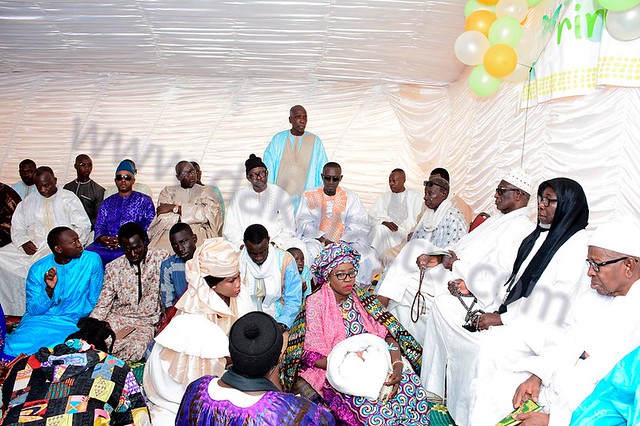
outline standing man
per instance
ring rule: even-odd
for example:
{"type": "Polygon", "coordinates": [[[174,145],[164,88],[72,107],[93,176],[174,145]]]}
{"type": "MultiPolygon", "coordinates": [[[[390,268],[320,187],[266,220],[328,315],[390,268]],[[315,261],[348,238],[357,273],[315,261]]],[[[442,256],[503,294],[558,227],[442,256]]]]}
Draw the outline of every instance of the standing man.
{"type": "Polygon", "coordinates": [[[270,315],[287,330],[292,324],[300,309],[302,301],[302,284],[295,260],[291,254],[270,244],[270,239],[266,228],[259,224],[253,224],[247,228],[244,234],[244,247],[240,254],[240,269],[241,289],[237,299],[239,315],[254,311],[261,311],[270,315]]]}
{"type": "Polygon", "coordinates": [[[126,361],[137,361],[141,359],[154,336],[161,315],[159,279],[161,262],[169,256],[169,252],[162,250],[149,250],[147,233],[138,223],[126,223],[118,231],[118,240],[125,254],[106,266],[102,291],[91,316],[97,319],[107,321],[116,333],[117,338],[114,346],[113,355],[126,361]]]}
{"type": "Polygon", "coordinates": [[[174,305],[187,289],[188,283],[185,274],[185,268],[186,262],[192,259],[195,252],[198,239],[188,224],[180,222],[174,225],[171,229],[169,234],[169,238],[173,250],[175,254],[162,262],[160,269],[160,290],[162,304],[166,314],[174,305]]]}
{"type": "Polygon", "coordinates": [[[57,344],[64,342],[67,337],[78,330],[77,324],[79,319],[91,313],[97,301],[102,287],[103,277],[103,270],[99,255],[85,251],[77,233],[68,227],[55,227],[48,235],[47,240],[49,247],[53,253],[33,264],[29,271],[26,286],[26,312],[16,329],[6,337],[5,353],[17,357],[20,353],[30,354],[34,353],[41,347],[53,347],[57,344]]]}
{"type": "Polygon", "coordinates": [[[402,169],[396,168],[389,174],[389,184],[390,192],[386,192],[377,199],[369,211],[369,217],[372,229],[369,234],[371,246],[376,252],[378,258],[388,249],[406,241],[409,233],[415,226],[423,204],[420,192],[405,188],[406,176],[402,169]]]}
{"type": "Polygon", "coordinates": [[[295,236],[294,208],[289,194],[277,185],[267,183],[269,173],[261,158],[252,154],[245,162],[246,177],[250,184],[234,194],[228,210],[223,235],[229,241],[238,249],[243,245],[243,235],[247,227],[253,224],[261,224],[267,229],[272,243],[281,248],[289,247],[300,242],[295,236]]]}
{"type": "Polygon", "coordinates": [[[360,272],[356,278],[356,282],[361,286],[368,286],[374,273],[379,270],[380,264],[369,244],[368,239],[370,228],[368,216],[357,194],[338,186],[343,178],[340,164],[333,162],[328,162],[323,169],[322,176],[324,185],[305,192],[296,219],[299,237],[305,244],[310,259],[314,259],[326,245],[340,241],[347,243],[360,253],[362,257],[360,272]]]}
{"type": "Polygon", "coordinates": [[[19,173],[21,180],[13,184],[12,187],[18,194],[21,198],[23,200],[32,193],[36,192],[36,188],[34,184],[34,179],[36,168],[36,164],[33,160],[29,159],[23,159],[19,164],[19,173]]]}
{"type": "Polygon", "coordinates": [[[210,238],[221,236],[224,219],[221,210],[217,195],[211,187],[201,185],[197,185],[197,173],[193,165],[188,161],[180,161],[175,165],[176,177],[181,184],[165,187],[160,193],[156,211],[157,215],[149,227],[149,235],[151,242],[150,248],[158,248],[167,250],[170,248],[169,231],[174,224],[181,222],[189,224],[194,232],[201,241],[210,238]]]}
{"type": "Polygon", "coordinates": [[[150,197],[134,190],[135,184],[135,170],[129,161],[123,160],[117,168],[114,180],[118,189],[117,193],[106,198],[99,207],[95,228],[95,241],[85,249],[99,253],[104,265],[121,256],[123,252],[119,244],[117,236],[120,227],[126,223],[135,222],[147,230],[155,215],[155,208],[150,197]]]}
{"type": "Polygon", "coordinates": [[[295,105],[290,110],[289,122],[292,126],[290,130],[283,131],[274,135],[264,153],[264,161],[269,172],[269,183],[276,184],[291,195],[295,211],[297,211],[303,191],[322,185],[321,170],[328,160],[323,144],[319,137],[312,133],[305,131],[307,120],[307,111],[300,105],[295,105]]]}
{"type": "Polygon", "coordinates": [[[36,169],[34,181],[37,191],[18,204],[12,218],[11,233],[12,243],[0,249],[0,302],[6,315],[22,316],[25,310],[25,282],[29,268],[32,264],[46,255],[51,253],[47,243],[47,236],[52,229],[58,226],[67,226],[75,231],[84,245],[90,232],[91,225],[86,213],[79,199],[72,193],[57,186],[57,180],[52,169],[47,166],[42,166],[36,169]]]}
{"type": "Polygon", "coordinates": [[[87,155],[81,154],[76,157],[74,167],[76,171],[77,175],[76,179],[64,185],[64,189],[68,190],[75,193],[81,201],[86,212],[91,222],[93,231],[95,225],[98,209],[104,198],[105,189],[90,178],[93,166],[91,158],[87,155]]]}
{"type": "Polygon", "coordinates": [[[0,247],[4,247],[11,242],[11,221],[16,208],[21,199],[15,190],[10,186],[0,182],[0,247]]]}

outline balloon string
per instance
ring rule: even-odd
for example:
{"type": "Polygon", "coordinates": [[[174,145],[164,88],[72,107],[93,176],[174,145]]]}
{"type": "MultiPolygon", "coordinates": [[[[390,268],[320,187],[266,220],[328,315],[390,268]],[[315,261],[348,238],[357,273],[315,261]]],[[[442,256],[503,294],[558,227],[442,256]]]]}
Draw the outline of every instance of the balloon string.
{"type": "Polygon", "coordinates": [[[530,91],[531,75],[533,70],[533,66],[530,66],[529,69],[527,81],[527,89],[528,87],[527,95],[525,111],[524,127],[522,145],[521,158],[520,166],[523,167],[524,160],[525,146],[527,130],[528,118],[530,91]]]}

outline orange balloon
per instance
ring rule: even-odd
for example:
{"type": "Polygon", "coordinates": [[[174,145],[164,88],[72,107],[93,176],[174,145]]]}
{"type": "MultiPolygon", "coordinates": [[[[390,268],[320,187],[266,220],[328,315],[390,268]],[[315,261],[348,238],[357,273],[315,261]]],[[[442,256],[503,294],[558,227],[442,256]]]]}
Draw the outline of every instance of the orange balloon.
{"type": "Polygon", "coordinates": [[[480,3],[486,5],[496,5],[494,4],[498,3],[498,0],[476,0],[480,3]]]}
{"type": "Polygon", "coordinates": [[[502,78],[512,73],[516,67],[517,63],[517,55],[514,49],[507,45],[499,44],[490,47],[484,55],[483,64],[487,72],[494,77],[502,78]]]}
{"type": "Polygon", "coordinates": [[[465,31],[470,31],[474,30],[480,32],[486,36],[488,36],[488,33],[491,26],[496,19],[496,15],[494,13],[484,10],[478,10],[469,15],[466,21],[465,26],[465,31]]]}

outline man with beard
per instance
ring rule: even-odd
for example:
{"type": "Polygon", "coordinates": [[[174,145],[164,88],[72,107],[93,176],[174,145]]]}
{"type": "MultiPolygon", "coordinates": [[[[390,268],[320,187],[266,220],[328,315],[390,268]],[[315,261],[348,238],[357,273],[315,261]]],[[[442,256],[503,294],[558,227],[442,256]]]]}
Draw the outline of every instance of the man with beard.
{"type": "Polygon", "coordinates": [[[211,187],[201,185],[197,185],[197,173],[193,165],[188,161],[180,161],[175,165],[176,177],[181,185],[167,186],[160,192],[155,218],[149,227],[149,235],[151,242],[150,248],[158,248],[167,250],[170,248],[169,231],[174,224],[180,222],[189,224],[194,232],[201,241],[210,238],[220,236],[224,219],[222,213],[218,197],[211,187]]]}
{"type": "Polygon", "coordinates": [[[5,354],[16,356],[22,353],[29,354],[36,352],[40,347],[52,347],[64,341],[68,335],[78,330],[77,321],[91,312],[98,299],[102,287],[103,271],[100,259],[97,254],[85,251],[77,233],[68,227],[57,227],[49,232],[47,239],[49,247],[53,253],[33,264],[29,271],[26,286],[26,312],[16,329],[6,337],[5,354]]]}
{"type": "Polygon", "coordinates": [[[34,180],[36,168],[36,164],[33,160],[29,159],[25,159],[20,162],[19,167],[19,173],[21,180],[14,183],[12,187],[18,194],[21,198],[23,200],[29,195],[36,192],[36,188],[34,184],[34,180]]]}

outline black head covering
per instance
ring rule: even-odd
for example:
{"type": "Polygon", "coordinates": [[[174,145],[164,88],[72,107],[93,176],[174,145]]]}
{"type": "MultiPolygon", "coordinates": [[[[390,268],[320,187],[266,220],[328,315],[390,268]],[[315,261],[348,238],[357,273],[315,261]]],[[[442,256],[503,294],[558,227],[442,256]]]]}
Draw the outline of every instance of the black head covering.
{"type": "Polygon", "coordinates": [[[260,157],[258,157],[254,154],[250,154],[249,158],[245,161],[245,170],[247,174],[248,172],[254,168],[259,167],[264,167],[266,170],[266,166],[265,164],[260,157]]]}
{"type": "MultiPolygon", "coordinates": [[[[556,194],[557,204],[555,214],[547,238],[533,257],[518,281],[510,290],[504,302],[499,308],[498,312],[503,313],[507,311],[507,305],[519,299],[530,295],[538,280],[559,248],[571,237],[580,230],[585,229],[588,223],[589,210],[585,194],[580,184],[570,178],[555,178],[541,183],[538,188],[538,195],[541,196],[546,187],[551,187],[556,194]]],[[[519,248],[510,278],[505,285],[510,286],[515,279],[517,273],[532,249],[536,240],[544,230],[539,224],[535,230],[523,240],[519,248]]]]}
{"type": "Polygon", "coordinates": [[[244,376],[251,377],[260,377],[265,375],[271,368],[277,364],[282,349],[283,341],[282,330],[273,318],[264,312],[251,312],[238,319],[233,325],[229,334],[229,349],[234,371],[244,376]]]}

